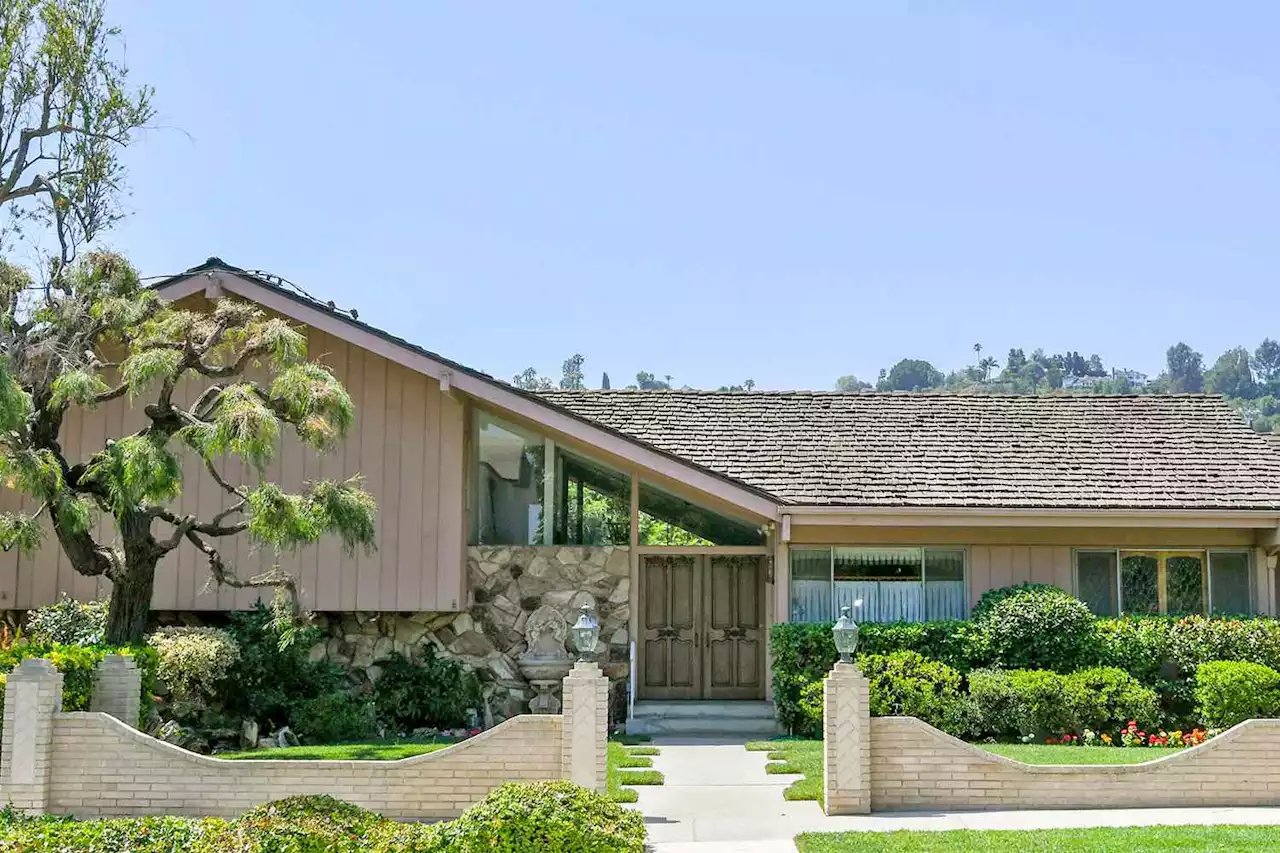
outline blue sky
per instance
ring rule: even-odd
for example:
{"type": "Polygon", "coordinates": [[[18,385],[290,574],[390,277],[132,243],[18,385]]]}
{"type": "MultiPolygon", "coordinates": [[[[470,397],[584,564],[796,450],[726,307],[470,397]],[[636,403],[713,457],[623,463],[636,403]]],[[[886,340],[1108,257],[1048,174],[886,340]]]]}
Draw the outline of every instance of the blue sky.
{"type": "Polygon", "coordinates": [[[156,85],[159,120],[130,150],[133,216],[107,239],[148,274],[174,273],[215,254],[234,264],[273,271],[389,330],[504,379],[528,365],[557,375],[565,355],[582,351],[590,384],[606,369],[617,387],[643,369],[703,388],[753,378],[763,388],[827,388],[844,372],[868,378],[900,357],[925,357],[946,370],[972,361],[974,341],[1001,358],[1010,346],[1100,353],[1108,364],[1158,372],[1168,345],[1184,338],[1212,361],[1225,348],[1280,336],[1278,206],[1280,199],[1280,7],[1273,3],[771,2],[309,3],[111,0],[136,79],[156,85]]]}

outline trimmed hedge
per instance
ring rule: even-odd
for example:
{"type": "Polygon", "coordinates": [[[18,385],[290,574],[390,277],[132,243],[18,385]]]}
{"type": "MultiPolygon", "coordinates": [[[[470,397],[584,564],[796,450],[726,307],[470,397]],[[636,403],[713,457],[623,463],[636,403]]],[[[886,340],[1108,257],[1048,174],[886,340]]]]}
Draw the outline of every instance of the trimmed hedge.
{"type": "Polygon", "coordinates": [[[1280,715],[1280,672],[1260,664],[1241,661],[1217,661],[1204,664],[1197,669],[1195,693],[1198,713],[1206,725],[1212,728],[1226,728],[1252,718],[1266,718],[1280,715]]]}
{"type": "MultiPolygon", "coordinates": [[[[1166,617],[1154,616],[1095,619],[1090,616],[1085,630],[1092,640],[1069,646],[1075,664],[1050,662],[1041,668],[1062,670],[1107,667],[1122,670],[1158,696],[1160,722],[1170,727],[1187,728],[1198,720],[1195,673],[1204,664],[1222,660],[1256,663],[1280,671],[1280,620],[1266,617],[1246,618],[1166,617]]],[[[1004,623],[997,632],[1006,646],[993,645],[989,631],[993,623],[990,618],[980,621],[943,621],[924,623],[862,624],[859,652],[878,655],[910,650],[954,669],[973,686],[973,670],[1026,667],[1025,655],[1009,643],[1013,634],[1004,623]]],[[[769,639],[773,658],[774,699],[780,724],[793,732],[804,732],[808,716],[799,705],[804,688],[828,674],[836,659],[830,624],[787,623],[773,626],[769,639]]],[[[1052,637],[1037,647],[1036,660],[1052,646],[1052,637]]],[[[1036,631],[1036,624],[1019,619],[1018,623],[1036,631]]],[[[1005,595],[990,611],[1011,599],[1005,595]]]]}
{"type": "MultiPolygon", "coordinates": [[[[139,728],[143,726],[151,708],[151,704],[156,685],[159,657],[155,649],[148,646],[127,646],[121,647],[42,644],[20,642],[0,648],[0,673],[7,674],[16,668],[26,658],[48,658],[64,676],[62,708],[67,711],[84,711],[89,709],[92,693],[94,669],[107,654],[119,654],[133,657],[140,671],[142,683],[139,728]]],[[[0,713],[3,709],[3,695],[0,691],[0,713]]]]}
{"type": "Polygon", "coordinates": [[[580,853],[642,853],[645,830],[640,814],[623,809],[603,796],[566,782],[503,785],[452,822],[437,824],[401,824],[364,809],[327,796],[302,796],[265,804],[232,821],[172,817],[81,821],[53,817],[25,818],[8,809],[0,813],[0,849],[37,853],[64,853],[75,849],[103,853],[358,853],[545,853],[552,850],[580,853]]]}
{"type": "Polygon", "coordinates": [[[1144,687],[1122,670],[1111,668],[1092,668],[1065,675],[1047,670],[978,670],[969,675],[969,695],[975,707],[975,733],[1000,738],[1041,737],[1069,732],[1076,733],[1089,729],[1099,732],[1116,732],[1129,721],[1136,721],[1144,728],[1153,726],[1159,713],[1156,692],[1144,687]]]}

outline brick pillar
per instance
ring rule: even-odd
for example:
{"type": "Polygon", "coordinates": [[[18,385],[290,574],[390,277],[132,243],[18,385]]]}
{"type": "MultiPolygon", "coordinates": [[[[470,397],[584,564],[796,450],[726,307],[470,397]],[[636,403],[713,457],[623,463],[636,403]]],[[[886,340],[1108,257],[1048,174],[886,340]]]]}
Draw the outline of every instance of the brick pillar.
{"type": "Polygon", "coordinates": [[[608,680],[595,662],[578,662],[563,682],[562,741],[562,778],[604,794],[607,789],[608,680]]]}
{"type": "Polygon", "coordinates": [[[112,654],[104,657],[95,668],[90,710],[105,713],[133,727],[138,727],[140,712],[141,675],[132,657],[112,654]]]}
{"type": "Polygon", "coordinates": [[[0,749],[0,802],[10,803],[16,808],[31,814],[45,814],[50,808],[50,782],[52,771],[54,718],[61,710],[63,676],[47,659],[30,658],[22,661],[20,665],[8,675],[5,694],[3,740],[0,749]]]}
{"type": "Polygon", "coordinates": [[[869,684],[855,664],[837,663],[824,683],[824,767],[823,782],[826,813],[830,815],[847,815],[868,814],[871,808],[869,684]]]}

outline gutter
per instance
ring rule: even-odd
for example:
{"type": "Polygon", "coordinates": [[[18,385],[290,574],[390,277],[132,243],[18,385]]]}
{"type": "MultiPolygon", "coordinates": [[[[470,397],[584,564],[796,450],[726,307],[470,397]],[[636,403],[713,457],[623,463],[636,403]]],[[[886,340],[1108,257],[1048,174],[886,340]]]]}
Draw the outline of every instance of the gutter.
{"type": "Polygon", "coordinates": [[[1035,527],[1170,527],[1271,529],[1269,536],[1279,541],[1269,547],[1280,547],[1280,510],[1227,510],[1035,508],[839,506],[784,506],[779,509],[780,518],[791,516],[789,524],[818,525],[936,527],[978,526],[1035,527]]]}

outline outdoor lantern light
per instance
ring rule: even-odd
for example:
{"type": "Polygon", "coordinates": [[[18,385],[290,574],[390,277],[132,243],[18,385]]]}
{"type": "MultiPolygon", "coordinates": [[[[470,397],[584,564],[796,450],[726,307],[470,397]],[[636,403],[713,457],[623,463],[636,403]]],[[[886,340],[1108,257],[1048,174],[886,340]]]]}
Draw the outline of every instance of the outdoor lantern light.
{"type": "Polygon", "coordinates": [[[834,642],[842,663],[850,663],[857,646],[859,637],[859,628],[850,615],[851,608],[846,605],[841,608],[841,615],[833,627],[834,642]]]}
{"type": "Polygon", "coordinates": [[[577,621],[570,630],[575,647],[579,653],[579,660],[583,662],[593,660],[596,645],[599,634],[599,624],[592,615],[590,604],[584,603],[577,621]]]}

